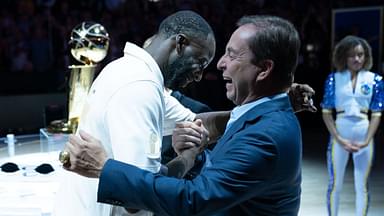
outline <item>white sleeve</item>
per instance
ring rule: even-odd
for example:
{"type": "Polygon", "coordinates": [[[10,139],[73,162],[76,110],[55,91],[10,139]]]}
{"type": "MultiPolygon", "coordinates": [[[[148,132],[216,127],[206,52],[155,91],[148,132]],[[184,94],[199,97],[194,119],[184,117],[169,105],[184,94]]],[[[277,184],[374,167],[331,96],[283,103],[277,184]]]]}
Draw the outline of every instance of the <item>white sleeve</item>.
{"type": "Polygon", "coordinates": [[[163,134],[164,136],[171,135],[174,128],[176,122],[187,121],[193,121],[197,115],[194,113],[189,109],[185,107],[175,98],[169,94],[165,93],[164,92],[165,110],[165,116],[164,121],[163,134]]]}
{"type": "Polygon", "coordinates": [[[122,88],[113,96],[108,105],[105,117],[105,127],[110,136],[110,143],[112,143],[112,151],[115,159],[128,163],[153,172],[157,172],[160,167],[161,144],[163,120],[164,113],[163,106],[163,93],[161,88],[151,81],[137,81],[126,85],[122,88]]]}

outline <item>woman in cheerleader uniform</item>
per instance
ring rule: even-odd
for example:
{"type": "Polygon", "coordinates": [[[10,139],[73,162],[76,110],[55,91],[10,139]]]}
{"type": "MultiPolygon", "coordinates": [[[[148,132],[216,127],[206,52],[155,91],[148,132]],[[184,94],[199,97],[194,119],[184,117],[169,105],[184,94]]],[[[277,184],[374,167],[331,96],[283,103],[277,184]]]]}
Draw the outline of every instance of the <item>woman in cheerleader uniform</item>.
{"type": "Polygon", "coordinates": [[[330,140],[327,153],[327,159],[329,178],[329,183],[327,195],[327,200],[328,214],[333,216],[338,214],[338,210],[340,195],[343,184],[344,174],[350,154],[352,156],[354,168],[354,178],[356,197],[355,204],[357,216],[367,215],[369,203],[368,179],[373,159],[374,142],[374,135],[380,123],[381,117],[381,112],[384,108],[384,84],[381,76],[370,71],[372,64],[372,55],[371,48],[365,39],[354,36],[348,36],[344,38],[335,46],[333,54],[333,63],[337,71],[330,74],[325,82],[324,97],[321,105],[323,119],[330,134],[330,140]]]}

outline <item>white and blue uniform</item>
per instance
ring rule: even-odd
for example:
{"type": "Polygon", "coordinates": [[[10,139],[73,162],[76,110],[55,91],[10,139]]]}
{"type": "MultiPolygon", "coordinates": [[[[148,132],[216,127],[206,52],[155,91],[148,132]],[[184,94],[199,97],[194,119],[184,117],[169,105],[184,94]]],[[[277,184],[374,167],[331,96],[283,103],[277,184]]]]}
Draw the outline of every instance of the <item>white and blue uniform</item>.
{"type": "MultiPolygon", "coordinates": [[[[342,137],[353,142],[363,142],[366,138],[369,125],[368,113],[371,111],[373,115],[380,115],[384,107],[384,94],[382,77],[369,71],[360,71],[357,75],[356,85],[354,89],[352,85],[351,72],[347,70],[342,72],[331,73],[326,80],[323,100],[321,106],[325,112],[335,110],[337,114],[335,123],[338,134],[342,137]]],[[[342,188],[345,171],[350,154],[340,145],[336,141],[334,137],[331,136],[327,153],[327,159],[329,178],[329,183],[327,195],[327,205],[329,215],[337,215],[340,193],[342,188]]],[[[356,196],[356,215],[366,215],[369,204],[368,181],[373,155],[373,139],[368,146],[352,154],[354,167],[354,177],[356,196]]]]}

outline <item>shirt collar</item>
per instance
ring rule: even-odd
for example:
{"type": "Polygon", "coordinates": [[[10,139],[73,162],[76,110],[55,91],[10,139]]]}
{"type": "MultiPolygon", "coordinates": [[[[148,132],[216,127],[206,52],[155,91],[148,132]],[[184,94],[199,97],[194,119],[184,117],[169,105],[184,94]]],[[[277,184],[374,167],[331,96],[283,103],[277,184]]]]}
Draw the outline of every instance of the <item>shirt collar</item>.
{"type": "Polygon", "coordinates": [[[255,101],[238,106],[235,107],[231,112],[229,121],[227,122],[226,131],[231,125],[231,124],[237,120],[248,111],[253,108],[265,102],[277,99],[288,96],[287,93],[282,93],[278,94],[261,98],[255,101]]]}

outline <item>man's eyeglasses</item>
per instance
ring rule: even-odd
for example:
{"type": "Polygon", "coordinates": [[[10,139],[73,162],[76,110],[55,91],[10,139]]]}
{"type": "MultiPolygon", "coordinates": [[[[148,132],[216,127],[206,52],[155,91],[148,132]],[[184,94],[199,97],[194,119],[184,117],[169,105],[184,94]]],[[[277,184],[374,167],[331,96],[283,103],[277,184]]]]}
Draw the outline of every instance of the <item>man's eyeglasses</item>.
{"type": "MultiPolygon", "coordinates": [[[[20,170],[19,166],[17,164],[10,162],[8,162],[1,165],[1,171],[8,173],[16,172],[20,170]]],[[[50,164],[44,163],[40,165],[35,167],[33,170],[38,173],[42,174],[46,174],[50,173],[54,171],[54,169],[50,164]]],[[[21,167],[21,170],[28,172],[29,168],[28,166],[25,166],[21,167]]],[[[22,174],[27,177],[28,173],[27,173],[22,174]]]]}

